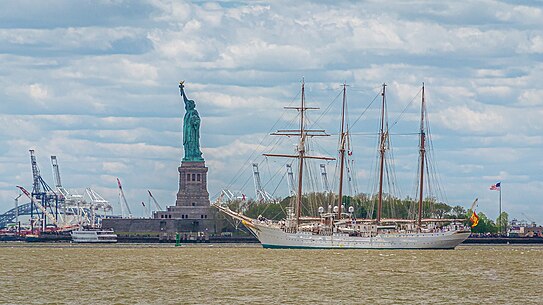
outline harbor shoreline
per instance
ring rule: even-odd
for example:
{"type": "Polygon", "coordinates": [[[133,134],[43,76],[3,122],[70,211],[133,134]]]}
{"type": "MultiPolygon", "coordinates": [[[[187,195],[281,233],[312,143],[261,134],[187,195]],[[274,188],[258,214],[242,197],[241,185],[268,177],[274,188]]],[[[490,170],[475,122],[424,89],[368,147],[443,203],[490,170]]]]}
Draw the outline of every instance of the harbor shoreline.
{"type": "MultiPolygon", "coordinates": [[[[505,244],[520,245],[543,244],[543,237],[470,237],[461,244],[464,245],[505,244]]],[[[197,243],[224,244],[228,243],[237,244],[256,244],[260,242],[254,236],[209,236],[204,238],[198,239],[188,238],[180,240],[180,243],[197,243]]],[[[71,239],[69,235],[51,235],[27,238],[23,236],[9,235],[7,236],[0,236],[0,243],[21,242],[70,243],[71,239]]],[[[118,243],[124,243],[128,244],[132,243],[149,244],[162,244],[175,243],[175,240],[165,239],[161,239],[155,236],[124,236],[122,235],[118,237],[118,243]]]]}

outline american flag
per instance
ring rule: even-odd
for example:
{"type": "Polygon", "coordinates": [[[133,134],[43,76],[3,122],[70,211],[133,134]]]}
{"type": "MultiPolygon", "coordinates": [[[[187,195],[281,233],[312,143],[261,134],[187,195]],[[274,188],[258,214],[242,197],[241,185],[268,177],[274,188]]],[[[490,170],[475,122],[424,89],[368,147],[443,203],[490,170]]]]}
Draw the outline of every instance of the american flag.
{"type": "Polygon", "coordinates": [[[501,184],[501,182],[499,182],[495,184],[490,186],[490,190],[500,190],[501,184]]]}

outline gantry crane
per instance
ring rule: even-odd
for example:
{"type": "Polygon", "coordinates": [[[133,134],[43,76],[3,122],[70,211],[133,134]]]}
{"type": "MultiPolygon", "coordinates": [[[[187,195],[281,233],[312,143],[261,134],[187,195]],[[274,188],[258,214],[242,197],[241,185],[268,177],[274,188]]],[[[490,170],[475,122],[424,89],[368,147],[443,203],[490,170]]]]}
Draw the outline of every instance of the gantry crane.
{"type": "Polygon", "coordinates": [[[158,211],[159,211],[163,210],[161,206],[159,204],[155,198],[152,194],[150,190],[148,190],[149,198],[151,200],[152,200],[157,210],[158,211]]]}
{"type": "MultiPolygon", "coordinates": [[[[50,213],[54,214],[55,223],[59,223],[59,218],[59,217],[63,217],[59,213],[59,197],[53,189],[46,183],[42,177],[37,163],[35,154],[33,150],[29,150],[30,154],[31,163],[33,179],[33,187],[31,197],[36,199],[30,202],[36,202],[40,201],[40,204],[45,210],[50,209],[50,213]]],[[[31,218],[33,218],[33,209],[31,209],[31,218]]],[[[44,220],[45,222],[45,215],[42,215],[44,220]]],[[[63,221],[61,218],[60,222],[63,223],[63,221]]]]}
{"type": "Polygon", "coordinates": [[[19,215],[19,204],[18,202],[19,198],[24,194],[20,192],[16,198],[14,198],[15,207],[14,211],[15,215],[15,222],[17,225],[18,231],[20,230],[19,215]]]}
{"type": "Polygon", "coordinates": [[[294,175],[293,173],[291,164],[286,164],[287,174],[287,182],[289,194],[289,196],[295,196],[296,194],[296,188],[294,182],[294,175]]]}
{"type": "Polygon", "coordinates": [[[253,168],[253,175],[255,188],[256,200],[262,202],[272,200],[272,196],[267,192],[264,189],[261,182],[259,170],[257,162],[252,164],[253,168]]]}
{"type": "Polygon", "coordinates": [[[119,203],[121,207],[121,217],[124,218],[125,218],[125,207],[128,213],[128,218],[132,218],[132,214],[129,206],[125,197],[123,189],[119,178],[117,178],[117,180],[119,191],[119,203]]]}
{"type": "MultiPolygon", "coordinates": [[[[53,224],[58,228],[62,228],[62,225],[58,223],[55,217],[48,211],[47,211],[46,207],[42,205],[39,201],[34,198],[34,196],[23,187],[21,186],[17,186],[31,201],[43,214],[45,218],[46,216],[50,221],[53,224]]],[[[42,230],[45,231],[46,227],[46,223],[44,218],[42,224],[42,230]]]]}
{"type": "Polygon", "coordinates": [[[327,173],[325,164],[320,164],[321,176],[321,182],[322,188],[325,193],[329,193],[330,191],[330,189],[328,181],[327,173]]]}

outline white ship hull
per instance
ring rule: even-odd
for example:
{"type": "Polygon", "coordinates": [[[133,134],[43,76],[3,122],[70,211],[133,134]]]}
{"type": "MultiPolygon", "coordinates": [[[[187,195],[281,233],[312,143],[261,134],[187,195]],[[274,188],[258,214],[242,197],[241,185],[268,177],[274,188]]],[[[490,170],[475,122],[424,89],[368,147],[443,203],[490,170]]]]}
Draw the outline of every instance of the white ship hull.
{"type": "Polygon", "coordinates": [[[76,243],[117,243],[117,235],[111,230],[78,230],[71,232],[72,241],[76,243]]]}
{"type": "Polygon", "coordinates": [[[307,232],[288,233],[279,228],[257,223],[253,223],[243,222],[259,240],[264,248],[301,248],[324,249],[453,249],[469,237],[470,232],[461,230],[453,231],[426,233],[394,233],[378,234],[372,237],[351,236],[342,233],[329,235],[320,235],[307,232]]]}

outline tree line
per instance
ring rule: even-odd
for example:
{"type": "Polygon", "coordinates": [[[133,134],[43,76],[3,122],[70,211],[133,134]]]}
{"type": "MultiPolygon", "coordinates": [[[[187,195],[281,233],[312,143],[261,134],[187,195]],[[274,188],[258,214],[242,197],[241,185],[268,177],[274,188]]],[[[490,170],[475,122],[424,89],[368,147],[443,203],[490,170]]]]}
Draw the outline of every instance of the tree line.
{"type": "MultiPolygon", "coordinates": [[[[287,209],[295,200],[295,196],[290,196],[285,198],[276,200],[269,202],[261,202],[250,199],[246,201],[240,200],[231,201],[229,205],[232,210],[240,211],[247,216],[252,218],[256,218],[260,216],[274,220],[280,220],[286,218],[287,209]]],[[[463,219],[466,224],[471,224],[469,221],[472,212],[459,205],[452,206],[439,201],[434,198],[424,198],[422,218],[455,219],[463,219]]],[[[416,219],[418,212],[418,201],[409,197],[402,199],[388,195],[383,195],[383,199],[382,218],[416,219]]],[[[378,200],[377,196],[362,193],[354,196],[345,195],[342,200],[343,204],[344,212],[348,212],[349,206],[354,208],[352,215],[356,218],[370,218],[375,219],[377,215],[377,204],[378,200]]],[[[302,214],[305,216],[318,216],[318,209],[320,205],[326,210],[330,207],[337,206],[337,195],[328,193],[309,193],[302,196],[302,214]]],[[[503,233],[508,223],[508,216],[505,212],[495,221],[488,218],[484,213],[480,212],[478,225],[472,228],[472,232],[477,233],[498,233],[500,225],[503,233]]]]}

